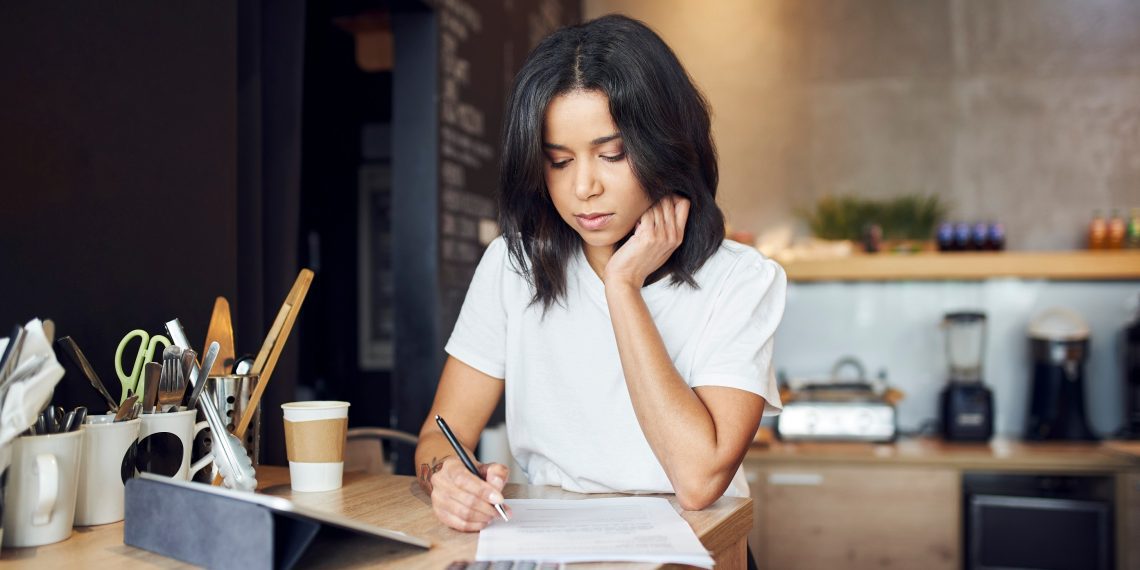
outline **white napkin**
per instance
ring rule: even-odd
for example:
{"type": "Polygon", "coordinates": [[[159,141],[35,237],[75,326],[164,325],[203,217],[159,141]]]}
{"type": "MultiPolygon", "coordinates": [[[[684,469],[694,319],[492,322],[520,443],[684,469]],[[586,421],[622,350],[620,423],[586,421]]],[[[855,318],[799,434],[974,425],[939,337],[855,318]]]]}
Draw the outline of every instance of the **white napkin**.
{"type": "Polygon", "coordinates": [[[55,358],[55,354],[44,332],[42,322],[38,319],[33,319],[24,327],[26,332],[24,343],[16,367],[17,371],[26,366],[35,366],[42,359],[38,373],[26,380],[12,384],[9,388],[0,413],[0,447],[5,447],[34,423],[41,410],[50,403],[55,387],[64,375],[64,369],[55,358]]]}

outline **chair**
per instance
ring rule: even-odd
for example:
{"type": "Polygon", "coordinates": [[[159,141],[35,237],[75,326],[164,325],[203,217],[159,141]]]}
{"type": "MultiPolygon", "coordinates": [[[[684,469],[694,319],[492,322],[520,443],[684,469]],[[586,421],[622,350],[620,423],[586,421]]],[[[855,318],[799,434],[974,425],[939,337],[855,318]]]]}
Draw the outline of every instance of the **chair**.
{"type": "Polygon", "coordinates": [[[358,427],[347,430],[347,440],[344,455],[344,468],[345,472],[358,471],[363,471],[370,474],[393,474],[393,468],[386,459],[386,442],[396,442],[410,445],[414,447],[418,442],[418,436],[389,428],[365,427],[358,427]]]}

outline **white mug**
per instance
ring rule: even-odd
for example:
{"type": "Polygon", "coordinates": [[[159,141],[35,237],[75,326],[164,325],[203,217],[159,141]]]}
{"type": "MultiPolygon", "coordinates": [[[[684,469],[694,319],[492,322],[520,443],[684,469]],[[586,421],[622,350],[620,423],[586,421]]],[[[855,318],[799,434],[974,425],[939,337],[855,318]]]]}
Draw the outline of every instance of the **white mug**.
{"type": "Polygon", "coordinates": [[[138,438],[136,465],[137,471],[188,481],[192,475],[208,465],[212,462],[212,455],[207,455],[191,465],[191,451],[194,439],[199,432],[208,427],[207,421],[194,423],[198,411],[181,408],[179,412],[144,414],[140,415],[141,427],[138,438]]]}
{"type": "Polygon", "coordinates": [[[134,475],[136,459],[136,445],[141,427],[141,419],[115,423],[113,414],[88,416],[83,428],[86,434],[80,463],[78,493],[74,525],[79,526],[98,525],[121,521],[124,517],[125,481],[134,475]]]}
{"type": "Polygon", "coordinates": [[[3,522],[5,531],[3,539],[5,547],[25,547],[45,545],[64,540],[71,536],[76,500],[79,461],[85,435],[82,429],[65,433],[19,437],[14,441],[12,463],[9,469],[5,493],[3,522]]]}

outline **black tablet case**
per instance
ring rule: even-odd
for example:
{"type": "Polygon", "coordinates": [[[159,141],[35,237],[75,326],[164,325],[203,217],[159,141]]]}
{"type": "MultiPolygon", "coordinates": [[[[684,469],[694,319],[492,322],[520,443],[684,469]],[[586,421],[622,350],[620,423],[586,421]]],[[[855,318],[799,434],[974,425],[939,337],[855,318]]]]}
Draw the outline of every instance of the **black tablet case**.
{"type": "Polygon", "coordinates": [[[288,514],[275,511],[266,506],[148,479],[134,478],[126,483],[124,538],[126,544],[192,564],[212,569],[288,569],[293,567],[317,535],[323,524],[295,513],[288,514]]]}

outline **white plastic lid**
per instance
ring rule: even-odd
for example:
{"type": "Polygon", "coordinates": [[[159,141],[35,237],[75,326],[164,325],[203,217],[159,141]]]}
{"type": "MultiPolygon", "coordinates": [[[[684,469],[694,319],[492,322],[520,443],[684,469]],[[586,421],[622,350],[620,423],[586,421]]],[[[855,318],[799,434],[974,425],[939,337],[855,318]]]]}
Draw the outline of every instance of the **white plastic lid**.
{"type": "Polygon", "coordinates": [[[1029,325],[1028,332],[1030,338],[1051,341],[1074,341],[1087,340],[1091,333],[1088,325],[1076,312],[1064,308],[1056,307],[1048,309],[1036,317],[1029,325]]]}
{"type": "Polygon", "coordinates": [[[349,402],[339,401],[301,401],[282,404],[284,419],[293,422],[343,418],[348,417],[349,402]]]}

